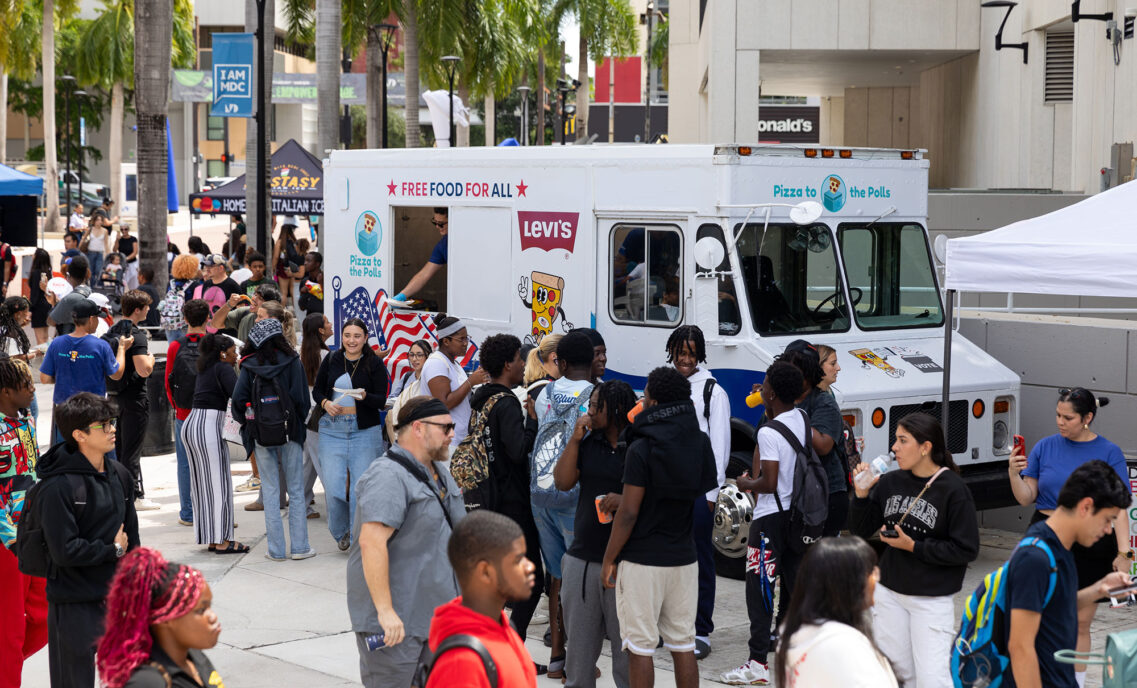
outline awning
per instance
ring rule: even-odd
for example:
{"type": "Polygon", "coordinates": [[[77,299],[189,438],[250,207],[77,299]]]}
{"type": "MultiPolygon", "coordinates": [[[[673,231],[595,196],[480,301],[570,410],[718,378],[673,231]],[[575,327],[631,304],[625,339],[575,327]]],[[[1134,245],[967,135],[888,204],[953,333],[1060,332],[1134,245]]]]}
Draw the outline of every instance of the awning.
{"type": "MultiPolygon", "coordinates": [[[[322,162],[303,148],[293,139],[286,142],[271,156],[269,178],[271,193],[271,214],[320,216],[324,215],[323,177],[322,162]]],[[[229,183],[215,189],[190,195],[190,206],[192,214],[246,214],[246,175],[242,175],[229,183]]]]}
{"type": "Polygon", "coordinates": [[[7,166],[0,164],[0,196],[38,196],[43,194],[44,183],[41,178],[19,171],[7,166]]]}

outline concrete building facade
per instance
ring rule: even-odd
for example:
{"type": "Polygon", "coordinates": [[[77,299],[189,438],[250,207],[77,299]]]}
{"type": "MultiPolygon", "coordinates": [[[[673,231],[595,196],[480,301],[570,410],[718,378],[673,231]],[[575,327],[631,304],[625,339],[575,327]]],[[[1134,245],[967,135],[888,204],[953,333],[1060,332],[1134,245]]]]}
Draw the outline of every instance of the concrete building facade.
{"type": "Polygon", "coordinates": [[[974,0],[765,0],[672,0],[670,11],[669,137],[672,142],[757,141],[759,96],[809,96],[821,98],[821,145],[927,148],[933,188],[1049,189],[1092,194],[1101,188],[1104,167],[1109,184],[1133,178],[1132,152],[1114,145],[1132,142],[1137,134],[1137,42],[1133,37],[1133,0],[1084,0],[1082,13],[1112,13],[1118,39],[1107,38],[1105,20],[1083,18],[1074,23],[1069,0],[1030,0],[1012,8],[983,8],[974,0]],[[996,50],[996,34],[1006,17],[1002,50],[996,50]],[[1026,62],[1022,50],[1005,45],[1026,43],[1026,62]]]}

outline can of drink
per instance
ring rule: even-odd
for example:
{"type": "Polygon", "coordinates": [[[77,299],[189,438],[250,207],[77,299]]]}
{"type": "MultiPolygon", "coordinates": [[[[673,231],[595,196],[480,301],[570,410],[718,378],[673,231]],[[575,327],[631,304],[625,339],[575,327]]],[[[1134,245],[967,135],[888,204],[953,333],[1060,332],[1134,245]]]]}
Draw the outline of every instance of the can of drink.
{"type": "Polygon", "coordinates": [[[755,408],[763,403],[763,397],[762,399],[761,388],[753,392],[745,398],[746,405],[750,408],[755,408]]]}
{"type": "Polygon", "coordinates": [[[612,522],[613,518],[613,514],[601,510],[601,503],[605,496],[606,495],[600,495],[595,498],[595,504],[598,520],[602,524],[607,524],[612,522]]]}

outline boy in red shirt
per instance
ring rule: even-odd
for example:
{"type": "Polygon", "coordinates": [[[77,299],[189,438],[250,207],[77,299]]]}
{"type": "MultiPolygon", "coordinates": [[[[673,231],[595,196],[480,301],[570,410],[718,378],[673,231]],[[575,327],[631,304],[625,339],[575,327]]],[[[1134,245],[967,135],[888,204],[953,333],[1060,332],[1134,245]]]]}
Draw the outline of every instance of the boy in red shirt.
{"type": "MultiPolygon", "coordinates": [[[[469,514],[455,526],[448,544],[448,557],[459,583],[461,596],[435,610],[429,634],[429,649],[433,654],[446,638],[456,635],[472,635],[487,649],[495,664],[498,676],[497,686],[504,688],[537,688],[535,666],[520,637],[513,629],[503,611],[507,602],[518,602],[528,599],[535,581],[533,563],[527,559],[525,538],[520,526],[510,518],[490,511],[478,510],[469,514]]],[[[447,651],[435,660],[425,688],[495,688],[477,651],[461,647],[447,651]]]]}

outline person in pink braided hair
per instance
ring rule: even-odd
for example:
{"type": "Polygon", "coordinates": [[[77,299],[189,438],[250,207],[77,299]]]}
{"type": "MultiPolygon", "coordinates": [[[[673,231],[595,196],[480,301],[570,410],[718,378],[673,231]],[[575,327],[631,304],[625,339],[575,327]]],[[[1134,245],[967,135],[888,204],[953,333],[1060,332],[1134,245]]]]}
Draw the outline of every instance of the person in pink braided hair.
{"type": "Polygon", "coordinates": [[[97,649],[97,667],[103,685],[109,688],[225,688],[222,680],[202,650],[213,648],[218,641],[221,628],[216,612],[212,608],[212,593],[201,572],[189,566],[167,562],[157,550],[138,547],[123,557],[114,576],[106,602],[105,633],[99,641],[97,649]]]}

